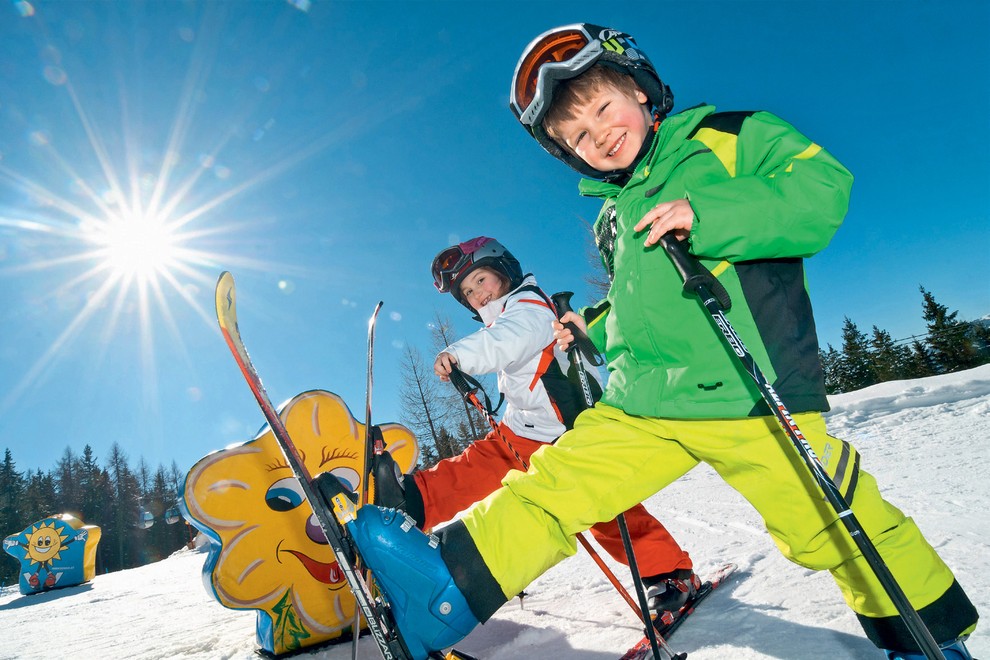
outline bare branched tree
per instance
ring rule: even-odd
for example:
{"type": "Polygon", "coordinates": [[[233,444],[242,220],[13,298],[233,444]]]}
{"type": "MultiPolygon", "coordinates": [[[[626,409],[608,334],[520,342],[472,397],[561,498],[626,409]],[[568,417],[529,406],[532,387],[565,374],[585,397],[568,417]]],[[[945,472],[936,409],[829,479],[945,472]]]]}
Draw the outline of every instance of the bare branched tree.
{"type": "Polygon", "coordinates": [[[589,270],[584,279],[585,283],[589,285],[592,295],[598,295],[598,300],[588,300],[589,304],[597,303],[599,299],[603,298],[607,295],[610,287],[610,281],[597,246],[593,226],[582,220],[586,232],[585,257],[589,270]]]}
{"type": "MultiPolygon", "coordinates": [[[[462,449],[474,441],[484,437],[488,429],[486,421],[482,419],[479,412],[462,398],[453,386],[444,387],[446,394],[446,404],[452,416],[456,415],[460,420],[456,423],[462,449]]],[[[432,343],[434,349],[438,354],[457,339],[456,332],[450,318],[442,315],[439,311],[435,311],[434,320],[431,325],[432,343]]],[[[482,386],[489,390],[490,384],[482,382],[482,386]]]]}
{"type": "Polygon", "coordinates": [[[402,384],[400,388],[400,403],[405,423],[420,440],[424,466],[451,455],[446,438],[450,434],[443,427],[447,414],[444,407],[441,403],[442,397],[439,387],[440,383],[424,362],[418,349],[407,345],[403,357],[403,367],[402,384]],[[430,446],[422,446],[425,438],[430,446]]]}

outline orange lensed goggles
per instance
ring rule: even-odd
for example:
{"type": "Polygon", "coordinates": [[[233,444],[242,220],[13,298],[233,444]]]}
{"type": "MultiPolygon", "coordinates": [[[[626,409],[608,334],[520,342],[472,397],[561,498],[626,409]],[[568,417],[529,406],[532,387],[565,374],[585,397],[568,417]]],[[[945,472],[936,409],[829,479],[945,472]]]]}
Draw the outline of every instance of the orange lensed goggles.
{"type": "Polygon", "coordinates": [[[449,292],[452,284],[464,269],[474,263],[471,254],[465,254],[458,244],[442,251],[434,260],[432,266],[432,271],[435,287],[442,293],[449,292]]]}
{"type": "Polygon", "coordinates": [[[513,77],[510,104],[522,124],[529,126],[539,123],[549,104],[549,96],[556,81],[572,78],[582,73],[597,61],[603,49],[601,40],[588,32],[583,24],[575,24],[552,29],[537,37],[527,48],[517,66],[513,77]]]}

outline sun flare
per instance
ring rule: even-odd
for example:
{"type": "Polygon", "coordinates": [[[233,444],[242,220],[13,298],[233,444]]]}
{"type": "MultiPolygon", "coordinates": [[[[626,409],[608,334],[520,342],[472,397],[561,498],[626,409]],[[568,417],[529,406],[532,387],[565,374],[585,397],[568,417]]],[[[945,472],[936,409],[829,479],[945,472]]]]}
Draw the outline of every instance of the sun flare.
{"type": "Polygon", "coordinates": [[[160,274],[165,274],[176,261],[179,247],[179,237],[166,220],[152,216],[133,215],[113,218],[99,224],[94,233],[93,240],[99,247],[98,257],[115,276],[127,279],[152,280],[160,274]]]}

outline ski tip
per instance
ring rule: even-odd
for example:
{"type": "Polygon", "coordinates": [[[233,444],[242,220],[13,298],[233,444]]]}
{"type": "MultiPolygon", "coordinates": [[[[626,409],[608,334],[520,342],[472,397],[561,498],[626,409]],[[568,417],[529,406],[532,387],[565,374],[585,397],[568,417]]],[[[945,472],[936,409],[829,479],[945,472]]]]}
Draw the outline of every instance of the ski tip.
{"type": "Polygon", "coordinates": [[[218,279],[216,286],[216,291],[218,294],[234,289],[234,279],[232,274],[228,271],[222,271],[218,279]]]}
{"type": "Polygon", "coordinates": [[[218,278],[215,291],[218,299],[224,294],[234,288],[234,280],[233,275],[227,270],[221,272],[218,278]]]}
{"type": "Polygon", "coordinates": [[[228,329],[234,326],[236,321],[235,300],[236,296],[233,275],[228,271],[223,271],[218,279],[215,291],[215,305],[217,317],[222,329],[228,329]]]}
{"type": "Polygon", "coordinates": [[[375,307],[368,321],[369,335],[369,339],[373,333],[377,318],[381,309],[383,305],[383,301],[379,301],[375,307]]]}

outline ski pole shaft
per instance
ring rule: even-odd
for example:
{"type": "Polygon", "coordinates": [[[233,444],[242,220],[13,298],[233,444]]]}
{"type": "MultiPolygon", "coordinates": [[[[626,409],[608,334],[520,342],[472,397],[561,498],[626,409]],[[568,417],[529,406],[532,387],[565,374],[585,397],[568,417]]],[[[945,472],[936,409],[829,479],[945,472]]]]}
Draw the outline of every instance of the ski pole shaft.
{"type": "MultiPolygon", "coordinates": [[[[674,659],[682,657],[673,653],[663,638],[656,633],[650,614],[645,592],[624,513],[620,513],[616,518],[633,583],[639,602],[639,611],[654,657],[659,660],[661,643],[668,654],[674,659]]],[[[576,373],[581,386],[585,407],[592,408],[594,404],[587,373],[577,351],[579,336],[585,334],[574,324],[569,322],[564,325],[572,332],[574,339],[566,351],[570,362],[576,373]]],[[[565,314],[573,310],[570,304],[572,292],[567,291],[554,294],[551,299],[555,307],[558,320],[565,314]]]]}
{"type": "Polygon", "coordinates": [[[649,608],[632,545],[631,538],[624,515],[620,514],[616,518],[638,598],[640,603],[640,615],[645,627],[645,633],[650,643],[652,652],[655,658],[660,659],[661,647],[671,660],[684,660],[688,657],[686,652],[678,654],[674,652],[663,637],[654,629],[653,620],[649,613],[649,608]]]}
{"type": "Polygon", "coordinates": [[[945,660],[941,650],[924,622],[912,605],[849,506],[799,429],[777,393],[765,376],[724,314],[727,305],[714,290],[712,283],[717,281],[672,233],[668,233],[659,240],[682,278],[686,292],[696,294],[718,329],[730,349],[753,379],[780,426],[818,484],[823,493],[845,527],[898,612],[918,646],[929,660],[945,660]]]}
{"type": "Polygon", "coordinates": [[[642,610],[632,598],[613,572],[590,543],[583,533],[576,536],[578,540],[602,571],[603,573],[640,620],[643,620],[642,610]]]}

